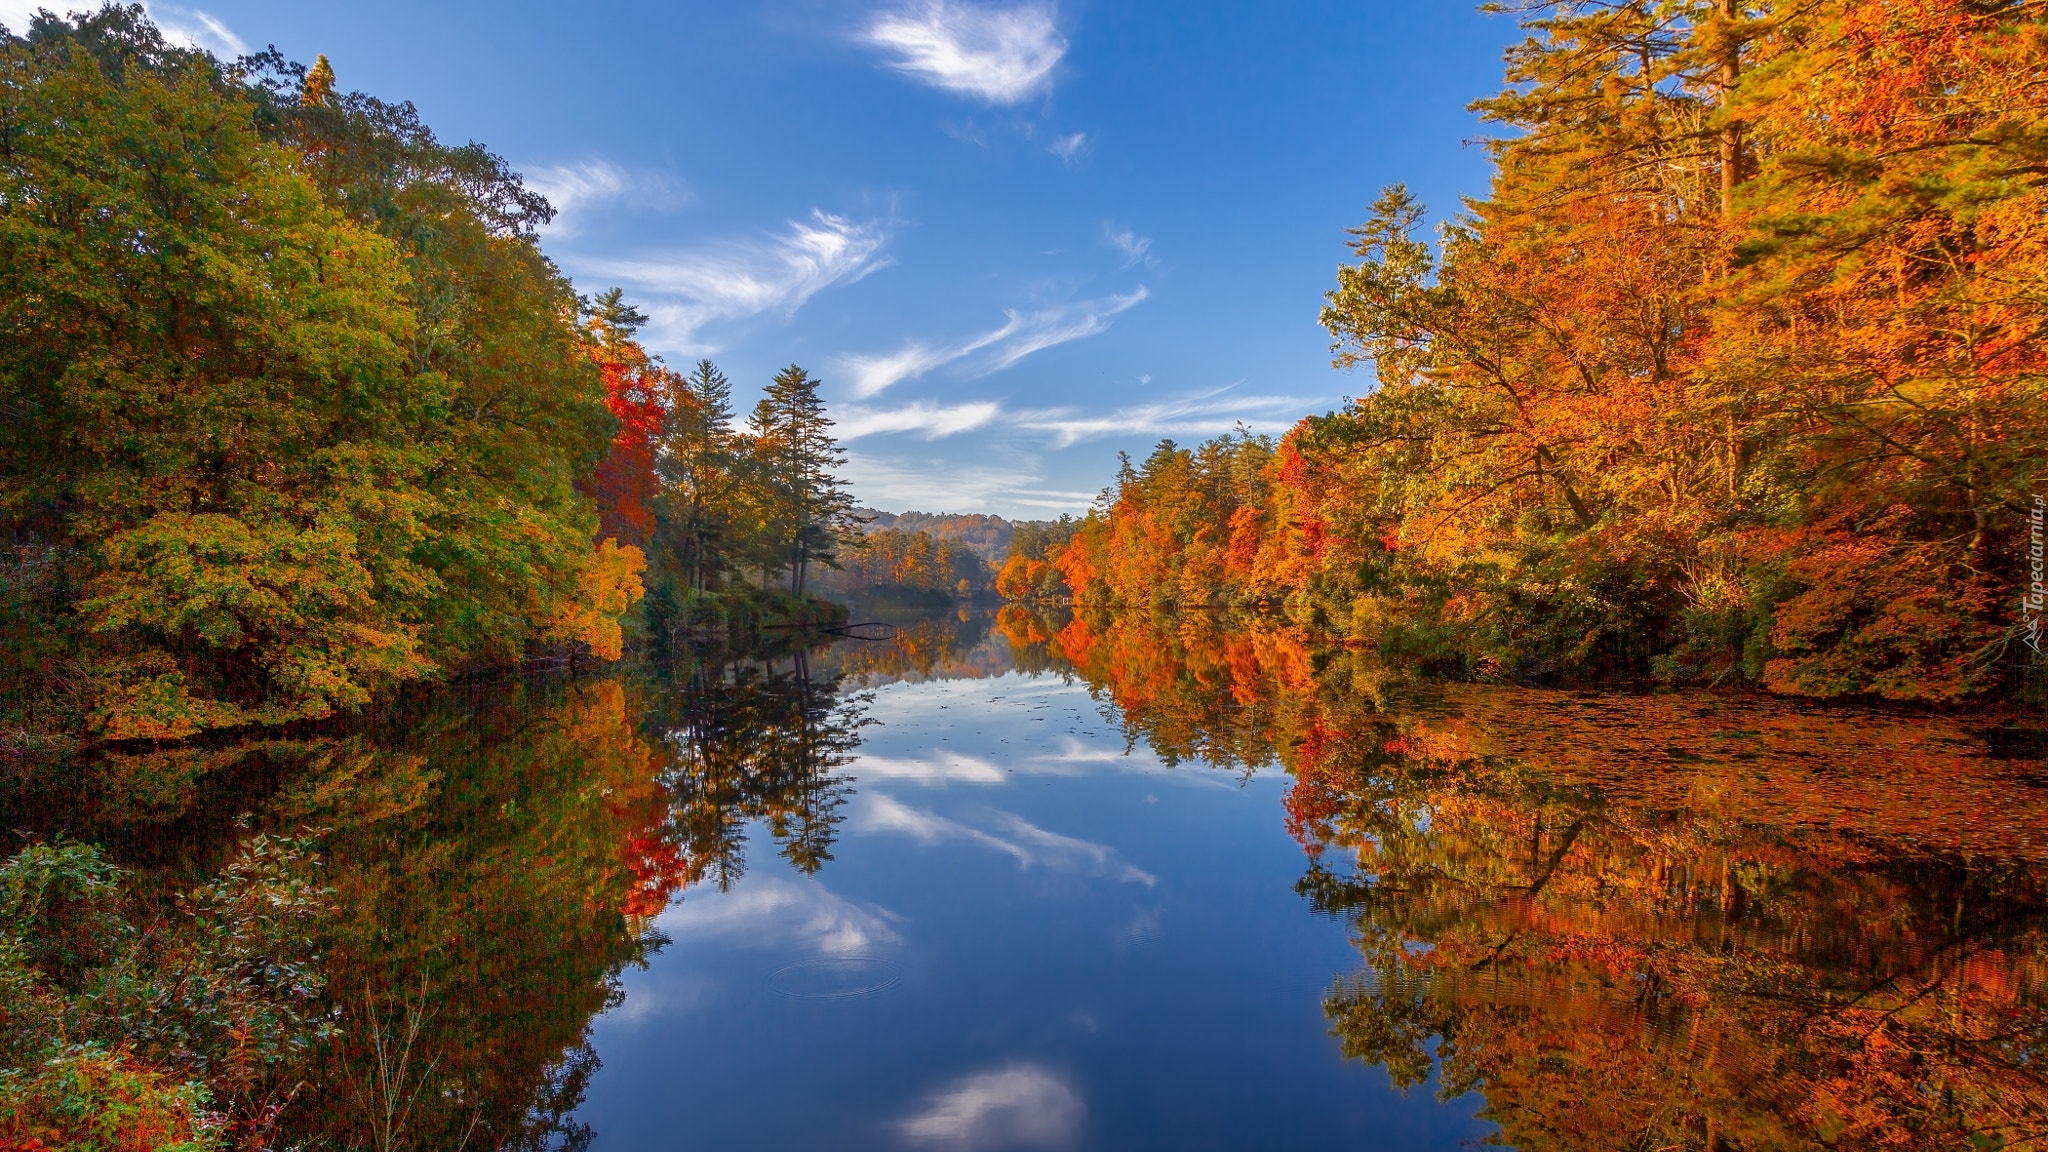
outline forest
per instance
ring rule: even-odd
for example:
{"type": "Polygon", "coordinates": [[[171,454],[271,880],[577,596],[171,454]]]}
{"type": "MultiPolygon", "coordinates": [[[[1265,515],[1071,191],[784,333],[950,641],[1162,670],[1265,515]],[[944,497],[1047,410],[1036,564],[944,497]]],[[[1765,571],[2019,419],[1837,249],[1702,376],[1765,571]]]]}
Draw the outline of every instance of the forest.
{"type": "Polygon", "coordinates": [[[813,577],[855,528],[817,378],[794,365],[777,374],[742,422],[728,380],[708,360],[680,373],[650,356],[635,337],[645,318],[616,291],[581,297],[539,248],[552,208],[482,145],[440,142],[410,105],[342,91],[324,56],[309,70],[268,51],[230,63],[167,44],[139,7],[107,7],[71,22],[45,14],[0,47],[0,531],[9,542],[0,584],[0,727],[14,751],[92,740],[159,740],[349,714],[403,686],[536,661],[619,658],[630,628],[657,642],[695,629],[843,617],[812,594],[813,577]]]}
{"type": "MultiPolygon", "coordinates": [[[[1284,774],[1258,818],[1288,866],[1276,889],[1337,930],[1357,964],[1293,998],[1321,1006],[1323,1052],[1475,1107],[1502,1145],[1736,1148],[2026,1147],[2048,1131],[2043,854],[2042,462],[2048,436],[2048,5],[2039,0],[1518,0],[1503,90],[1472,105],[1493,134],[1486,195],[1428,206],[1399,183],[1378,191],[1316,316],[1359,394],[1339,411],[1125,457],[1092,510],[1050,522],[861,507],[817,375],[792,363],[748,393],[709,359],[671,366],[624,290],[579,290],[541,247],[556,209],[485,145],[440,140],[411,105],[344,89],[331,64],[176,47],[136,5],[0,29],[0,943],[0,1149],[586,1148],[597,1022],[668,942],[658,921],[687,891],[708,899],[781,860],[807,886],[860,837],[886,791],[1032,763],[1006,736],[972,760],[967,726],[997,715],[1079,736],[980,689],[1013,674],[1098,707],[1115,751],[1046,741],[1032,795],[1096,771],[1246,797],[1255,770],[1284,774]],[[932,736],[917,778],[881,739],[932,736]],[[902,709],[913,688],[964,726],[902,709]],[[892,731],[870,707],[900,683],[892,731]]],[[[904,843],[1007,844],[933,812],[904,843]]],[[[967,934],[1031,909],[976,893],[967,934]]],[[[1032,888],[1069,897],[1093,875],[1046,868],[1032,888]]],[[[1175,1038],[1209,1026],[1198,996],[1174,1000],[1175,1038]]],[[[1115,937],[1119,966],[1168,965],[1115,937]]],[[[1113,849],[1048,830],[1033,842],[1113,849]]],[[[1127,818],[1069,802],[1101,828],[1127,818]]]]}
{"type": "Polygon", "coordinates": [[[2037,581],[2048,352],[2048,23],[2039,4],[1935,0],[1782,4],[1627,2],[1516,4],[1529,36],[1509,52],[1505,90],[1472,106],[1493,129],[1491,188],[1430,229],[1426,206],[1398,184],[1379,195],[1320,311],[1339,367],[1370,370],[1350,408],[1304,420],[1277,440],[1242,431],[1189,449],[1169,441],[1123,469],[1069,542],[1034,554],[1012,542],[1006,594],[1067,597],[1082,611],[1277,611],[1324,637],[1430,673],[1514,680],[1641,680],[1753,687],[1787,695],[1945,702],[2043,698],[2037,581]]]}

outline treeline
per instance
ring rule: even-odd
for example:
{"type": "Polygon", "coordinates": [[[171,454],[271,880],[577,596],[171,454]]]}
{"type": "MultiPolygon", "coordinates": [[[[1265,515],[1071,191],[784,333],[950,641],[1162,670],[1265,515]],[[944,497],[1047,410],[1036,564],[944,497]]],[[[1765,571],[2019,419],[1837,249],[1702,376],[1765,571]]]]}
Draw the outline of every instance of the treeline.
{"type": "Polygon", "coordinates": [[[1230,603],[1277,606],[1313,629],[1424,666],[1463,674],[1544,677],[1654,674],[1669,680],[1751,684],[1789,694],[1947,700],[2040,689],[2042,661],[2028,639],[2029,535],[2047,437],[2048,95],[2038,78],[2048,47],[2048,15],[2039,4],[1917,0],[1897,4],[1641,2],[1527,5],[1528,38],[1508,53],[1508,89],[1474,108],[1502,128],[1491,191],[1426,238],[1423,207],[1398,185],[1381,195],[1322,311],[1341,365],[1371,365],[1376,382],[1350,409],[1304,421],[1277,444],[1243,434],[1187,450],[1166,442],[1139,468],[1126,464],[1106,502],[1051,561],[1079,606],[1230,603]]]}
{"type": "Polygon", "coordinates": [[[864,508],[856,510],[856,515],[865,520],[870,533],[892,530],[907,532],[923,532],[941,539],[954,540],[964,545],[992,565],[1003,556],[1009,547],[1014,526],[1012,522],[1000,516],[980,513],[960,514],[937,514],[914,511],[894,514],[864,508]]]}
{"type": "Polygon", "coordinates": [[[523,659],[548,646],[617,658],[624,639],[619,617],[640,597],[651,551],[657,623],[676,626],[747,603],[800,616],[809,571],[832,557],[850,503],[830,471],[840,463],[812,379],[794,367],[778,376],[744,430],[731,428],[727,385],[708,364],[686,378],[649,359],[632,337],[642,319],[614,293],[586,302],[541,252],[536,234],[553,210],[482,146],[441,143],[410,106],[339,91],[324,57],[309,71],[270,51],[226,66],[206,53],[169,47],[137,7],[108,7],[72,22],[41,14],[22,37],[0,31],[0,524],[8,549],[0,575],[0,726],[10,747],[90,733],[111,739],[183,737],[207,730],[325,717],[406,683],[523,659]]]}
{"type": "Polygon", "coordinates": [[[837,569],[820,581],[820,590],[848,596],[868,591],[920,594],[927,597],[965,598],[993,591],[992,572],[979,553],[966,543],[925,531],[893,529],[868,532],[849,540],[837,558],[837,569]]]}

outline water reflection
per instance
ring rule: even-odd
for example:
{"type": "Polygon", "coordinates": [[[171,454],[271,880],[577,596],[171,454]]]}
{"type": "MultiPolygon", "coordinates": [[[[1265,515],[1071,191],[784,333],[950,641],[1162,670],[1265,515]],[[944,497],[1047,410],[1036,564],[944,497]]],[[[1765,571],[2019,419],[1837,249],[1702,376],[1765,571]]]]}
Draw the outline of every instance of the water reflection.
{"type": "Polygon", "coordinates": [[[829,860],[851,781],[842,771],[860,740],[866,696],[840,693],[845,673],[828,663],[814,673],[810,652],[799,651],[774,661],[698,661],[656,693],[650,718],[666,752],[660,782],[668,796],[666,887],[649,893],[646,910],[658,913],[674,890],[708,880],[723,892],[745,873],[746,828],[751,821],[764,819],[784,858],[801,873],[812,874],[829,860]]]}
{"type": "Polygon", "coordinates": [[[1004,675],[1015,668],[1008,645],[992,641],[993,612],[983,606],[969,604],[941,612],[892,610],[865,606],[855,613],[855,636],[820,653],[819,669],[845,677],[849,683],[870,688],[893,683],[915,683],[935,679],[984,679],[1004,675]]]}
{"type": "MultiPolygon", "coordinates": [[[[1317,861],[1299,887],[1318,910],[1346,917],[1366,965],[1324,1004],[1347,1054],[1385,1064],[1400,1081],[1420,1080],[1434,1044],[1446,1092],[1481,1088],[1505,1142],[1524,1148],[1611,1147],[1621,1132],[1630,1144],[1662,1147],[2007,1146],[2041,1138],[2048,1111],[2041,1066],[2048,1034],[2044,901],[2038,861],[2024,834],[1990,855],[1974,820],[1944,828],[1880,790],[1860,802],[1838,792],[1883,787],[1877,773],[1758,755],[1751,759],[1635,759],[1611,782],[1570,754],[1592,734],[1609,746],[1652,734],[1667,705],[1646,700],[1631,724],[1597,726],[1570,701],[1523,697],[1518,721],[1546,728],[1554,750],[1487,754],[1470,714],[1400,716],[1361,729],[1298,770],[1296,811],[1317,861]]],[[[2002,781],[1995,762],[1978,761],[1974,775],[1934,756],[1885,760],[1887,773],[1934,773],[2038,829],[2045,814],[2038,790],[2002,781]]],[[[1725,731],[1760,722],[1749,709],[1695,709],[1725,731]]],[[[1477,714],[1496,702],[1467,696],[1477,714]]]]}
{"type": "Polygon", "coordinates": [[[1298,888],[1314,909],[1349,923],[1363,965],[1331,987],[1323,1006],[1345,1055],[1382,1066],[1402,1086],[1437,1077],[1443,1098],[1480,1091],[1498,1143],[1523,1148],[2037,1147],[2048,1135],[2048,899],[2041,876],[2048,797],[2026,759],[2040,743],[2032,727],[1853,709],[1807,710],[1761,700],[1399,685],[1363,653],[1311,649],[1289,628],[1205,634],[1202,622],[1005,620],[1003,629],[1063,659],[1116,709],[1127,734],[1173,756],[1216,764],[1282,765],[1291,777],[1286,820],[1312,861],[1298,888]]]}
{"type": "Polygon", "coordinates": [[[149,890],[169,891],[214,873],[256,832],[307,830],[316,835],[329,908],[315,927],[335,1036],[299,1065],[276,1072],[283,1140],[332,1148],[582,1147],[592,1132],[572,1117],[599,1062],[588,1040],[591,1021],[620,1002],[619,973],[644,963],[667,943],[651,922],[686,887],[705,881],[728,887],[744,870],[745,826],[760,819],[796,870],[812,873],[829,860],[849,782],[841,770],[859,737],[861,698],[839,692],[839,674],[814,675],[805,652],[707,659],[647,682],[517,683],[453,692],[404,704],[357,731],[103,757],[10,774],[0,795],[0,821],[27,838],[81,837],[106,846],[149,890]]]}
{"type": "Polygon", "coordinates": [[[1330,1142],[1332,1132],[1447,1146],[1472,1135],[1475,1107],[1498,1143],[1523,1148],[2039,1147],[2048,1137],[2047,805],[2039,724],[1721,698],[1407,684],[1358,651],[1317,647],[1286,625],[1221,629],[1200,618],[1091,620],[1012,607],[906,619],[824,650],[707,654],[635,679],[501,685],[411,702],[357,731],[104,757],[8,775],[0,784],[0,821],[33,839],[65,833],[104,845],[159,891],[203,880],[257,832],[318,831],[331,911],[317,929],[338,1036],[309,1063],[278,1073],[287,1139],[334,1148],[577,1147],[604,1133],[670,1147],[647,1088],[591,1106],[606,1020],[645,1081],[722,1035],[716,1059],[692,1065],[707,1133],[815,1147],[1218,1146],[1330,1142]],[[688,1010],[701,1032],[625,1030],[688,1010]],[[1381,1095],[1370,1070],[1416,1092],[1406,1104],[1381,1095]],[[636,967],[665,964],[621,1004],[636,967]]]}
{"type": "Polygon", "coordinates": [[[598,1060],[587,1041],[590,1019],[616,1001],[619,970],[643,961],[663,943],[641,916],[646,867],[638,849],[661,814],[650,744],[640,737],[629,695],[618,682],[602,681],[556,689],[516,687],[470,699],[441,701],[375,734],[339,739],[328,753],[290,774],[265,806],[265,821],[326,827],[326,880],[334,889],[335,913],[322,935],[341,1035],[306,1072],[307,1089],[289,1112],[294,1136],[331,1147],[578,1146],[590,1133],[569,1119],[598,1060]]]}

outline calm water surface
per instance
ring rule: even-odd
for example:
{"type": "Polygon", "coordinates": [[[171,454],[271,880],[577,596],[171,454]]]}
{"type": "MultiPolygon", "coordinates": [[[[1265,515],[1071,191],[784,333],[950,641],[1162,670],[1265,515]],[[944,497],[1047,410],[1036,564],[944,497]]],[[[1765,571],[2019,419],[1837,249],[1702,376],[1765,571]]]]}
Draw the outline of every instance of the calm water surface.
{"type": "Polygon", "coordinates": [[[605,1149],[1063,1148],[1450,1147],[1487,1131],[1472,1097],[1441,1104],[1427,1090],[1401,1095],[1380,1069],[1342,1060],[1321,1007],[1323,994],[1358,961],[1343,922],[1314,914],[1296,890],[1304,857],[1280,819],[1283,776],[1164,764],[1144,745],[1132,749],[1078,680],[1011,671],[987,678],[885,683],[873,689],[859,748],[842,768],[850,786],[831,860],[808,876],[774,854],[767,820],[747,827],[747,870],[727,887],[692,888],[657,921],[674,943],[624,982],[624,1002],[597,1022],[592,1042],[603,1063],[580,1113],[605,1149]]]}
{"type": "Polygon", "coordinates": [[[1012,608],[914,619],[827,646],[565,679],[503,682],[416,700],[363,727],[0,771],[0,823],[22,836],[89,838],[124,863],[142,890],[169,894],[216,874],[255,830],[316,834],[332,913],[315,927],[336,1036],[273,1073],[296,1093],[283,1135],[307,1147],[414,1149],[1117,1149],[1262,1148],[1785,1149],[2048,1148],[2048,737],[2039,718],[1803,707],[1742,697],[1413,684],[1354,650],[1318,648],[1284,626],[1047,617],[1012,608]]]}
{"type": "MultiPolygon", "coordinates": [[[[1041,619],[1009,609],[996,630],[964,617],[838,648],[790,672],[849,690],[831,746],[831,804],[788,803],[724,834],[707,875],[657,920],[673,944],[623,981],[623,1000],[591,1032],[603,1064],[578,1115],[612,1148],[1428,1148],[1496,1142],[1526,1148],[2040,1147],[2048,1126],[2041,1057],[2048,1034],[2040,861],[2047,824],[2040,730],[2026,722],[1808,708],[1737,698],[1461,688],[1401,692],[1357,656],[1311,651],[1285,631],[1249,635],[1041,619]]],[[[703,727],[667,733],[685,765],[718,755],[703,727]]]]}

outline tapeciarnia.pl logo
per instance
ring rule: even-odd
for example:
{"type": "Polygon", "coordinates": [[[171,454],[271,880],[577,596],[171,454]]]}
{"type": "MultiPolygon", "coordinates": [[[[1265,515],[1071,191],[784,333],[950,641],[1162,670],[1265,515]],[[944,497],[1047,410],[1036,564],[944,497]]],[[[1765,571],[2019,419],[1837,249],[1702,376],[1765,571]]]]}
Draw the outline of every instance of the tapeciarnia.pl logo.
{"type": "Polygon", "coordinates": [[[2048,519],[2048,498],[2036,493],[2030,510],[2029,557],[2030,582],[2027,594],[2023,600],[2023,617],[2026,643],[2038,655],[2041,651],[2042,629],[2044,604],[2048,604],[2048,575],[2044,575],[2044,519],[2048,519]]]}

